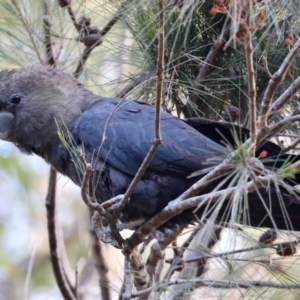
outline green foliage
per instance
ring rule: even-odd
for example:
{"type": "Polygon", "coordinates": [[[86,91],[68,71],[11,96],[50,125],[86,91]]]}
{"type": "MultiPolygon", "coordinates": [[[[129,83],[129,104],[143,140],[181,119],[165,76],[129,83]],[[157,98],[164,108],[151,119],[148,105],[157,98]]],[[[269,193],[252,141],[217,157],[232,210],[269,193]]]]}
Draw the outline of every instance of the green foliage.
{"type": "MultiPolygon", "coordinates": [[[[201,67],[205,66],[205,60],[216,40],[230,22],[230,18],[222,14],[209,14],[215,1],[191,1],[188,5],[181,8],[169,1],[165,4],[167,8],[165,15],[165,82],[163,107],[168,110],[175,111],[179,114],[183,112],[186,116],[198,115],[214,119],[220,119],[225,108],[229,105],[237,106],[240,110],[240,123],[246,124],[248,111],[247,101],[247,78],[245,58],[242,43],[238,40],[230,39],[218,52],[214,61],[210,67],[208,74],[197,83],[197,76],[201,67]],[[191,94],[196,94],[196,100],[191,101],[191,94]]],[[[257,81],[258,105],[261,101],[269,79],[263,63],[263,56],[267,57],[268,68],[272,74],[277,70],[288,52],[285,40],[287,34],[292,33],[296,36],[299,28],[299,21],[295,12],[300,9],[298,3],[287,5],[286,1],[263,1],[263,5],[258,6],[254,15],[265,10],[267,17],[262,30],[255,30],[253,34],[255,65],[257,81]]],[[[158,12],[156,1],[140,1],[127,1],[127,15],[125,21],[140,49],[143,54],[144,62],[141,73],[148,72],[149,76],[154,76],[157,56],[157,28],[158,12]]],[[[152,102],[155,97],[155,87],[151,81],[143,83],[143,88],[136,94],[139,98],[152,102]]],[[[292,76],[296,77],[299,73],[299,63],[294,63],[291,72],[292,76]]],[[[140,76],[140,84],[145,80],[145,76],[140,76]]]]}

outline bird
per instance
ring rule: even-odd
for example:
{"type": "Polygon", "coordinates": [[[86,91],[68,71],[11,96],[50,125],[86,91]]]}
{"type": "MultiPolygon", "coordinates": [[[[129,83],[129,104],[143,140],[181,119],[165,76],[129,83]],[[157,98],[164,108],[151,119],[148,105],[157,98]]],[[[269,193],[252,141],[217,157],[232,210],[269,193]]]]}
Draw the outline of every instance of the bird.
{"type": "MultiPolygon", "coordinates": [[[[41,157],[61,174],[71,179],[76,185],[81,186],[84,173],[78,150],[84,152],[85,160],[94,166],[94,196],[98,202],[102,203],[118,195],[125,193],[152,145],[155,135],[154,127],[155,107],[144,102],[133,100],[105,97],[94,94],[74,77],[57,68],[46,66],[30,66],[18,69],[0,71],[0,139],[11,142],[22,152],[29,155],[35,154],[41,157]]],[[[141,179],[133,191],[128,202],[121,213],[121,222],[128,222],[138,218],[149,219],[160,211],[189,188],[205,174],[225,159],[238,145],[249,137],[249,130],[234,124],[212,121],[202,118],[181,119],[167,112],[161,111],[160,118],[162,143],[157,150],[141,179]]],[[[300,176],[294,173],[294,178],[286,179],[285,184],[291,188],[272,186],[241,196],[238,213],[230,209],[230,198],[220,203],[211,203],[196,210],[188,210],[168,221],[166,227],[181,224],[187,225],[200,220],[204,222],[214,215],[216,222],[229,222],[235,212],[236,222],[257,227],[267,227],[279,229],[300,231],[300,202],[294,186],[300,183],[300,176]]],[[[270,141],[266,141],[256,149],[256,158],[263,150],[268,153],[267,159],[260,158],[265,168],[274,171],[289,163],[299,160],[299,156],[284,154],[280,147],[270,141]]],[[[232,170],[228,173],[208,184],[200,193],[205,194],[221,187],[232,186],[233,174],[238,178],[238,173],[232,170]]],[[[246,181],[252,176],[246,175],[246,181]]]]}

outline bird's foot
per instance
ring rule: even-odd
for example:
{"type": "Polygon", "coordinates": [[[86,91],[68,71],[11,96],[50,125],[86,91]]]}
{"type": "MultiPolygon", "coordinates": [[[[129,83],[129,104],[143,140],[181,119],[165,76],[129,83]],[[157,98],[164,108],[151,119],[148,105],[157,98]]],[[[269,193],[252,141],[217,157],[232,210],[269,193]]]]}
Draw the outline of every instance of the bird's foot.
{"type": "Polygon", "coordinates": [[[108,223],[105,227],[103,224],[103,220],[104,220],[97,210],[95,211],[92,217],[92,224],[96,234],[99,239],[104,243],[108,243],[115,247],[116,248],[121,248],[120,244],[119,243],[114,237],[111,232],[111,230],[109,225],[108,223]]]}

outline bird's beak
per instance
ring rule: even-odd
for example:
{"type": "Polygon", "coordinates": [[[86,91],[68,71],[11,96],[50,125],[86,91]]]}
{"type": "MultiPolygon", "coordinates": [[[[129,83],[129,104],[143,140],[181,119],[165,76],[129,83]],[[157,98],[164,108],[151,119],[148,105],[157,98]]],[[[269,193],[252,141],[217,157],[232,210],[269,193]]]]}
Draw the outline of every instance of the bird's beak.
{"type": "Polygon", "coordinates": [[[15,116],[11,113],[7,112],[0,112],[0,139],[5,140],[7,139],[11,131],[11,128],[12,122],[15,116]]]}

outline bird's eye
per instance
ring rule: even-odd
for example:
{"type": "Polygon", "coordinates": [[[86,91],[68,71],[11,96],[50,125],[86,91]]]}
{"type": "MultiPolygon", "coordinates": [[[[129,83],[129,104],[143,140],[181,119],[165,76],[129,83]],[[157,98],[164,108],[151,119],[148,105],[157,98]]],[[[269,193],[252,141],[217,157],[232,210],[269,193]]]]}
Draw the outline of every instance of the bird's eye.
{"type": "Polygon", "coordinates": [[[20,94],[13,94],[11,97],[11,103],[15,104],[15,105],[20,103],[21,99],[22,98],[20,94]]]}

